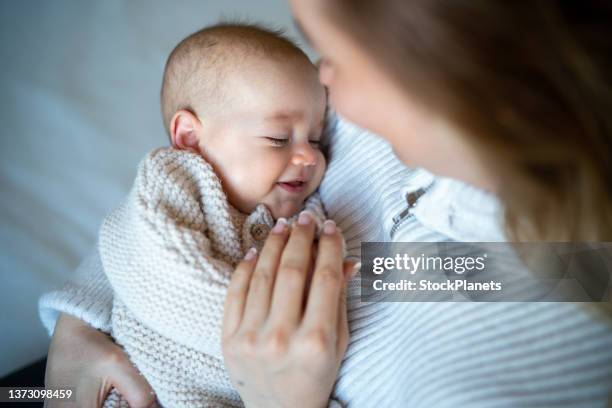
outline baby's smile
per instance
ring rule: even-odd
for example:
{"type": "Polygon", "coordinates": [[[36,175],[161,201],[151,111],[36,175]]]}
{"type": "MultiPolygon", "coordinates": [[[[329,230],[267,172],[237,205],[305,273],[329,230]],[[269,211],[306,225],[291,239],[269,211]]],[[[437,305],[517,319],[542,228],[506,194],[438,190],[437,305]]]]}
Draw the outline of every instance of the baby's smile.
{"type": "Polygon", "coordinates": [[[303,192],[308,184],[308,180],[301,178],[298,178],[285,181],[280,181],[276,184],[284,190],[292,194],[298,194],[303,192]]]}

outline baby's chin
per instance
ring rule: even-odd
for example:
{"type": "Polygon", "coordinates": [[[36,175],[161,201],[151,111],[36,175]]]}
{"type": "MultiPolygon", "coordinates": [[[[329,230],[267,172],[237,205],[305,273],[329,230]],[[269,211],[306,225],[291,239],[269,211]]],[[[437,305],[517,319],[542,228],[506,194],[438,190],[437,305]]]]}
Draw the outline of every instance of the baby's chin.
{"type": "Polygon", "coordinates": [[[296,214],[303,208],[304,202],[302,201],[283,201],[272,204],[268,204],[268,207],[272,215],[275,220],[279,218],[289,218],[296,214]]]}

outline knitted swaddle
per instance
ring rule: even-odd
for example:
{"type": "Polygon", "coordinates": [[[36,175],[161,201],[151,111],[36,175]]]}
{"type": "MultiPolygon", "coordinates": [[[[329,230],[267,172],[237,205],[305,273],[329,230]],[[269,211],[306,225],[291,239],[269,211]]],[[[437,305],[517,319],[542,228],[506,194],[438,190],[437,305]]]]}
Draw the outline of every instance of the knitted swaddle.
{"type": "MultiPolygon", "coordinates": [[[[243,406],[238,394],[233,388],[223,365],[221,347],[221,328],[225,295],[233,270],[248,249],[253,246],[261,248],[274,221],[268,209],[262,203],[249,215],[242,214],[228,203],[220,181],[209,164],[198,154],[169,148],[161,148],[149,153],[139,165],[134,185],[126,200],[104,220],[100,232],[99,245],[102,264],[115,293],[112,315],[112,335],[152,386],[162,407],[243,406]]],[[[325,216],[318,195],[312,195],[304,206],[312,212],[319,227],[325,216]]],[[[105,407],[128,406],[114,389],[105,402],[105,407]]]]}

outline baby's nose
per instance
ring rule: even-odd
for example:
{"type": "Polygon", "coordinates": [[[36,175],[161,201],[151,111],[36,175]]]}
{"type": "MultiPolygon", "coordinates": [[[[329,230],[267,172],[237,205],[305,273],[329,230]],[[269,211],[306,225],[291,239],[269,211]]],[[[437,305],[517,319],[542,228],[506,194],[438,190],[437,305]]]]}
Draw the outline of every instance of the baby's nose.
{"type": "Polygon", "coordinates": [[[292,164],[296,165],[307,166],[313,166],[317,164],[317,158],[316,151],[309,145],[297,147],[291,159],[292,164]]]}

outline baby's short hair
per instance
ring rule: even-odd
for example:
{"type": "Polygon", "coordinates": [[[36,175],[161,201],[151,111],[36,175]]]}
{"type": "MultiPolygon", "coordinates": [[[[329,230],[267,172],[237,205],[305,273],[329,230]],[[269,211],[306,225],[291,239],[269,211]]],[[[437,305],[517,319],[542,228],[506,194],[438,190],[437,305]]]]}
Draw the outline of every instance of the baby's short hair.
{"type": "Polygon", "coordinates": [[[161,91],[161,106],[165,130],[169,131],[170,122],[175,112],[181,109],[187,109],[196,113],[196,103],[205,104],[218,104],[223,95],[222,85],[229,70],[238,68],[247,57],[259,57],[286,60],[291,57],[303,58],[310,63],[309,57],[281,30],[276,30],[250,23],[220,23],[200,30],[183,39],[171,52],[166,62],[161,91]]]}

